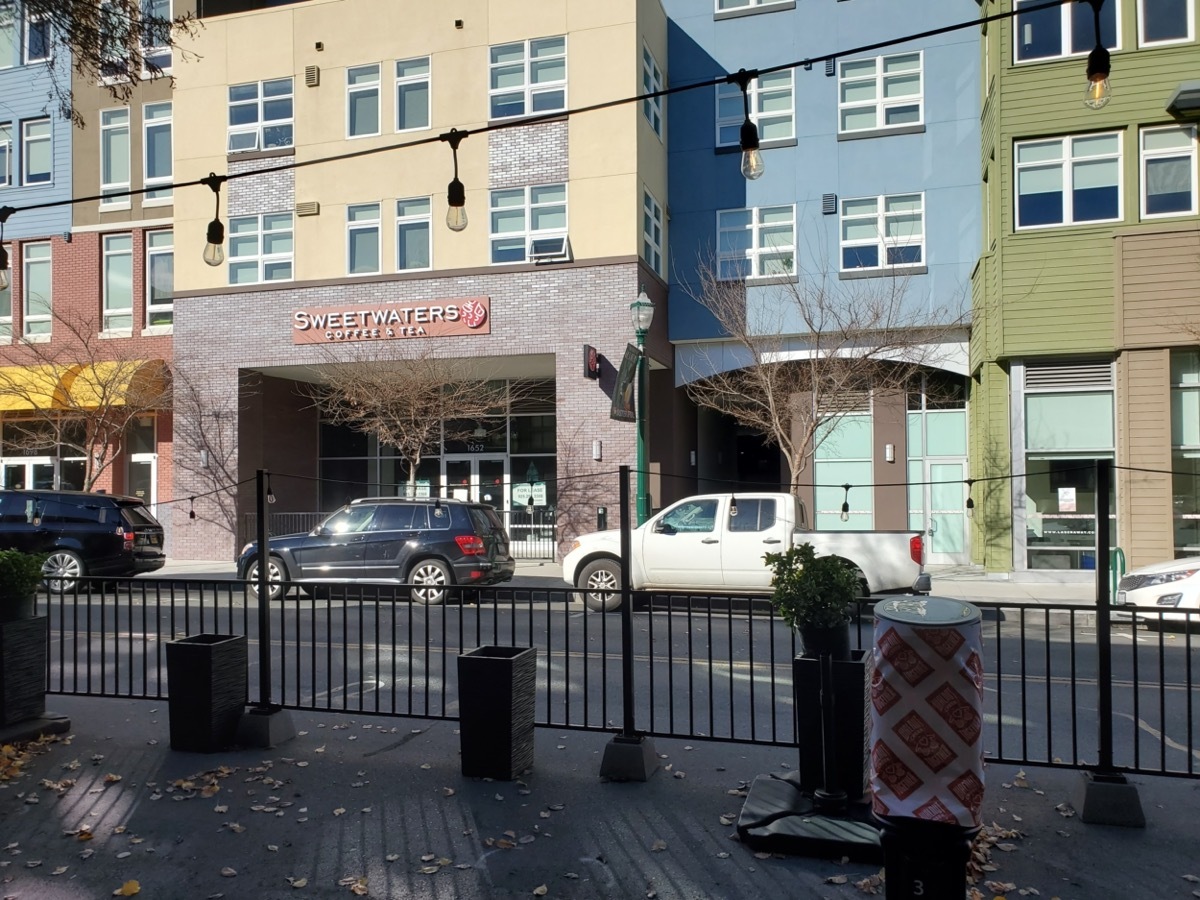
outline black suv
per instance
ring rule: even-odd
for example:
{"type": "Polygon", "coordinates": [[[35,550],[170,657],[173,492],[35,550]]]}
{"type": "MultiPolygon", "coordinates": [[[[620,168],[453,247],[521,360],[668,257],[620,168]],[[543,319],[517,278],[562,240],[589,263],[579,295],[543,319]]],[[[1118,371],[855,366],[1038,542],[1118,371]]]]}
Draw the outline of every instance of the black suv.
{"type": "Polygon", "coordinates": [[[124,576],[157,570],[165,564],[163,528],[138,498],[100,493],[47,490],[2,490],[0,494],[0,547],[48,555],[44,568],[47,589],[54,592],[71,592],[83,576],[124,576]]]}
{"type": "MultiPolygon", "coordinates": [[[[507,533],[493,506],[460,500],[383,498],[358,499],[332,514],[310,533],[275,537],[269,539],[269,599],[274,600],[286,593],[287,583],[412,585],[412,599],[430,606],[443,603],[452,585],[487,585],[512,579],[515,567],[507,533]]],[[[237,573],[257,592],[259,550],[257,542],[247,543],[237,559],[237,573]]]]}

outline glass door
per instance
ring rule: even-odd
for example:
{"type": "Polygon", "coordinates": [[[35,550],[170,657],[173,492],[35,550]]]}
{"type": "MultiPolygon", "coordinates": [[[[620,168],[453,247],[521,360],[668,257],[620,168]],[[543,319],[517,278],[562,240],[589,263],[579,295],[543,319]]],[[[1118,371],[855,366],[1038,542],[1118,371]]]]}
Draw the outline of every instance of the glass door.
{"type": "Polygon", "coordinates": [[[3,488],[8,489],[52,489],[54,485],[54,465],[51,460],[29,460],[11,461],[3,463],[3,488]]]}
{"type": "Polygon", "coordinates": [[[508,487],[507,470],[507,459],[503,457],[460,457],[446,456],[443,477],[444,497],[488,503],[500,510],[506,509],[508,487]]]}
{"type": "Polygon", "coordinates": [[[966,461],[940,461],[926,460],[926,508],[928,512],[926,563],[932,565],[965,565],[969,563],[969,554],[967,546],[967,521],[965,513],[966,495],[966,461]]]}
{"type": "Polygon", "coordinates": [[[128,494],[141,499],[153,515],[156,515],[156,475],[157,455],[152,453],[137,453],[130,456],[128,465],[127,490],[128,494]]]}

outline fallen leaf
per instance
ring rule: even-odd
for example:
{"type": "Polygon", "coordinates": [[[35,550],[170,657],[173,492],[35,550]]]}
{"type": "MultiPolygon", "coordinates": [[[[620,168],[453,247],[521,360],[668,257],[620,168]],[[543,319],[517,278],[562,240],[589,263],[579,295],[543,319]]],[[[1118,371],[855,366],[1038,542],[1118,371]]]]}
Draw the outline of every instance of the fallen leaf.
{"type": "Polygon", "coordinates": [[[440,871],[441,867],[436,865],[428,865],[430,866],[425,866],[420,869],[420,873],[429,875],[430,874],[435,874],[440,871]]]}
{"type": "Polygon", "coordinates": [[[51,873],[51,875],[56,876],[63,874],[68,870],[68,866],[61,866],[54,869],[51,873]]]}
{"type": "Polygon", "coordinates": [[[384,857],[387,862],[396,862],[399,858],[399,854],[392,853],[384,857]]]}
{"type": "Polygon", "coordinates": [[[824,883],[829,884],[841,885],[849,883],[849,877],[845,875],[837,875],[825,878],[824,883]]]}
{"type": "Polygon", "coordinates": [[[667,850],[667,845],[665,841],[658,839],[653,842],[649,849],[653,852],[659,852],[667,850]]]}
{"type": "Polygon", "coordinates": [[[268,844],[266,849],[271,852],[277,852],[279,849],[278,845],[268,844]]]}
{"type": "Polygon", "coordinates": [[[134,879],[126,882],[112,893],[113,896],[134,896],[140,892],[140,883],[134,879]]]}
{"type": "Polygon", "coordinates": [[[302,877],[298,878],[288,877],[287,880],[291,887],[296,888],[301,888],[307,885],[307,879],[302,877]]]}
{"type": "Polygon", "coordinates": [[[120,782],[122,780],[122,776],[118,774],[112,773],[107,773],[103,779],[104,783],[109,784],[120,782]]]}
{"type": "Polygon", "coordinates": [[[1187,875],[1180,876],[1185,880],[1192,883],[1200,883],[1200,877],[1192,874],[1185,874],[1187,875]]]}
{"type": "Polygon", "coordinates": [[[226,866],[221,869],[220,874],[225,877],[234,877],[238,874],[236,870],[231,867],[226,866]]]}
{"type": "Polygon", "coordinates": [[[454,788],[447,787],[442,788],[444,797],[450,797],[454,796],[456,792],[454,788]]]}
{"type": "Polygon", "coordinates": [[[341,816],[346,812],[345,808],[338,807],[333,812],[333,816],[341,816]]]}
{"type": "Polygon", "coordinates": [[[548,893],[548,889],[547,885],[543,884],[535,888],[531,893],[535,896],[544,896],[548,893]]]}

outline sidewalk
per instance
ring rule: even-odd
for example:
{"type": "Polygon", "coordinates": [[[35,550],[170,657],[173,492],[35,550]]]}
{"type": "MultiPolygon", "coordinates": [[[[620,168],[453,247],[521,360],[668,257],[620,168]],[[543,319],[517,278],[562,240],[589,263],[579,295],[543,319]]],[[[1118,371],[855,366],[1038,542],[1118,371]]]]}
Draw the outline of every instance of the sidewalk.
{"type": "MultiPolygon", "coordinates": [[[[0,878],[4,897],[58,900],[106,897],[133,880],[144,898],[282,898],[367,896],[382,898],[628,898],[861,897],[853,882],[876,873],[870,866],[753,853],[734,838],[741,791],[755,776],[795,768],[796,750],[658,739],[660,769],[645,783],[602,783],[598,774],[607,735],[538,729],[533,770],[517,783],[466,779],[459,773],[457,722],[343,715],[291,714],[300,736],[273,750],[237,750],[206,755],[170,751],[166,702],[51,696],[50,708],[70,716],[73,736],[28,759],[20,776],[0,783],[0,878]],[[844,875],[846,884],[825,883],[844,875]]],[[[1193,827],[1200,808],[1200,782],[1137,778],[1148,825],[1143,831],[1084,824],[1055,808],[1071,801],[1079,774],[991,766],[988,773],[984,821],[1019,832],[1000,839],[981,897],[1137,898],[1190,897],[1197,886],[1182,877],[1200,874],[1193,827]]]]}

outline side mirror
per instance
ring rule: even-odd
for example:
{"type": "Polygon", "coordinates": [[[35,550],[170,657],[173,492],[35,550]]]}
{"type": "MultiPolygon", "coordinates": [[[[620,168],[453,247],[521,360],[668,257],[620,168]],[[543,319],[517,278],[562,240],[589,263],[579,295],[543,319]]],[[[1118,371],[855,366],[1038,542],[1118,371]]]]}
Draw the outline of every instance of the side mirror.
{"type": "Polygon", "coordinates": [[[666,534],[676,534],[676,529],[664,520],[658,520],[654,525],[653,530],[655,533],[666,534]]]}

